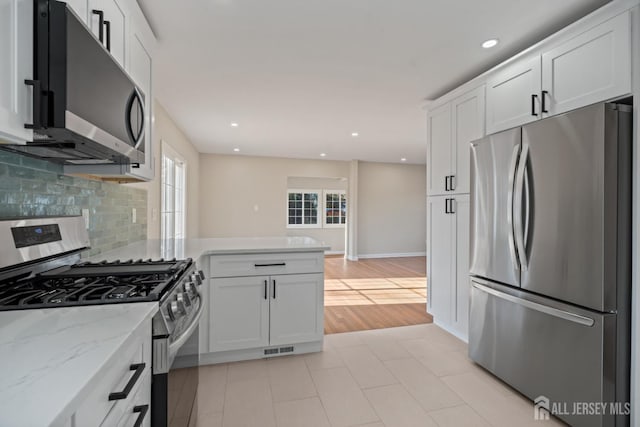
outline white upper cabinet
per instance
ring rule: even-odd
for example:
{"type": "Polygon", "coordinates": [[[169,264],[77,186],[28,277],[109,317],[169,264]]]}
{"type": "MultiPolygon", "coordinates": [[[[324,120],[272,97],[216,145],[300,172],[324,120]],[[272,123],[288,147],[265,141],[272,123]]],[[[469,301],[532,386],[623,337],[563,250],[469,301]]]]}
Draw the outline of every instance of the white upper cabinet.
{"type": "Polygon", "coordinates": [[[514,127],[539,119],[541,114],[540,105],[541,63],[539,54],[531,58],[513,63],[489,78],[487,82],[486,126],[487,134],[514,127]]]}
{"type": "Polygon", "coordinates": [[[450,184],[451,191],[458,193],[469,193],[470,189],[470,142],[484,136],[484,124],[485,90],[484,86],[467,93],[457,98],[452,101],[452,129],[453,133],[452,158],[452,178],[450,184]]]}
{"type": "Polygon", "coordinates": [[[428,116],[427,174],[427,196],[464,193],[469,193],[470,166],[469,155],[470,141],[480,138],[484,135],[484,111],[485,101],[484,86],[470,91],[431,111],[428,116]]]}
{"type": "Polygon", "coordinates": [[[88,0],[61,0],[62,2],[67,3],[70,8],[78,15],[86,26],[88,22],[88,0]]]}
{"type": "Polygon", "coordinates": [[[0,64],[0,143],[16,143],[20,144],[32,139],[32,130],[25,128],[25,124],[32,124],[32,103],[34,86],[25,85],[25,81],[33,78],[33,0],[0,0],[0,64]]]}
{"type": "Polygon", "coordinates": [[[629,12],[625,12],[542,54],[542,87],[545,96],[544,103],[547,111],[544,115],[555,115],[587,105],[617,97],[631,92],[631,18],[629,12]]]}
{"type": "Polygon", "coordinates": [[[427,195],[445,194],[448,189],[448,181],[451,174],[451,157],[452,153],[451,146],[451,105],[448,103],[430,112],[428,116],[428,134],[427,157],[427,195]]]}
{"type": "Polygon", "coordinates": [[[627,11],[579,33],[565,42],[556,44],[539,54],[516,60],[488,77],[487,86],[487,106],[486,123],[487,135],[546,117],[562,113],[594,103],[605,101],[631,93],[631,13],[627,11]]]}
{"type": "Polygon", "coordinates": [[[88,4],[89,18],[89,27],[94,34],[103,44],[120,65],[125,68],[125,14],[119,5],[113,0],[89,0],[88,4]]]}

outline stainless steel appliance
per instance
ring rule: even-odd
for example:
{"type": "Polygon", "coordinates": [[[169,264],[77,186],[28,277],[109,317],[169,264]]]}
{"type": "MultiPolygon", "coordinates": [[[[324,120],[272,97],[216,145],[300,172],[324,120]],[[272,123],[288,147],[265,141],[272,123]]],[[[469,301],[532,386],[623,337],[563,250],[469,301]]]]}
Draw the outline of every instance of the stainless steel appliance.
{"type": "Polygon", "coordinates": [[[81,305],[145,302],[158,301],[159,310],[152,321],[153,348],[151,422],[152,426],[188,426],[191,415],[196,413],[199,353],[198,324],[203,307],[199,290],[203,277],[202,271],[197,271],[193,260],[135,260],[92,263],[80,261],[80,254],[90,246],[83,217],[60,217],[8,220],[0,221],[0,241],[6,242],[0,250],[0,310],[67,307],[81,305]],[[170,392],[177,381],[181,384],[180,399],[170,399],[170,392]],[[171,367],[178,357],[181,367],[193,367],[188,370],[171,367]]]}
{"type": "Polygon", "coordinates": [[[565,422],[578,426],[629,426],[626,404],[629,400],[630,360],[630,328],[631,132],[631,106],[604,102],[471,142],[472,168],[472,205],[470,262],[471,290],[469,353],[472,359],[533,400],[543,397],[564,405],[568,414],[558,414],[565,422]],[[584,402],[608,404],[603,414],[577,414],[573,409],[584,402]]]}
{"type": "MultiPolygon", "coordinates": [[[[144,163],[145,142],[144,123],[145,94],[136,86],[128,75],[112,57],[103,45],[65,3],[52,0],[35,0],[34,35],[34,79],[24,83],[33,86],[33,122],[24,125],[34,130],[34,141],[28,141],[26,145],[4,146],[4,148],[61,163],[74,164],[137,164],[144,163]]],[[[105,45],[109,46],[110,31],[100,31],[101,37],[107,37],[105,45]]],[[[101,29],[109,23],[100,19],[101,29]]]]}

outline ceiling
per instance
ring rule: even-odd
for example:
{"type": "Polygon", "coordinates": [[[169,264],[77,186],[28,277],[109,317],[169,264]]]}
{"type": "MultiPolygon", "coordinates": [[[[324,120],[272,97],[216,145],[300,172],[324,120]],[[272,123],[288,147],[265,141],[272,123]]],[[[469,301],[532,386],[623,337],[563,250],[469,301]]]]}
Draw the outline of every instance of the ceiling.
{"type": "Polygon", "coordinates": [[[435,98],[609,1],[607,0],[314,0],[200,0],[179,1],[138,0],[158,39],[158,47],[154,59],[156,97],[200,152],[318,159],[323,152],[326,159],[394,162],[425,163],[425,133],[424,100],[435,98]],[[498,37],[501,43],[491,49],[481,49],[483,40],[498,37]]]}

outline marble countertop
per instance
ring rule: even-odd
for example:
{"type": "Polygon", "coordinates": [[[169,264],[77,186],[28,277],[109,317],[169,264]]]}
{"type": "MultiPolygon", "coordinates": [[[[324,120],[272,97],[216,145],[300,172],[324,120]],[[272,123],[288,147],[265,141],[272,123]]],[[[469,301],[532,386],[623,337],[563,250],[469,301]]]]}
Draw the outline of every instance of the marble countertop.
{"type": "Polygon", "coordinates": [[[101,368],[110,359],[142,322],[156,313],[158,309],[158,302],[150,302],[47,309],[23,310],[0,312],[0,426],[44,426],[70,417],[80,404],[84,396],[100,379],[101,368]]]}
{"type": "Polygon", "coordinates": [[[111,260],[143,259],[174,258],[180,259],[191,258],[195,260],[204,255],[287,252],[324,251],[330,247],[311,237],[297,236],[295,237],[264,237],[242,238],[207,238],[185,239],[151,239],[138,242],[107,252],[99,254],[90,259],[94,261],[111,260]]]}

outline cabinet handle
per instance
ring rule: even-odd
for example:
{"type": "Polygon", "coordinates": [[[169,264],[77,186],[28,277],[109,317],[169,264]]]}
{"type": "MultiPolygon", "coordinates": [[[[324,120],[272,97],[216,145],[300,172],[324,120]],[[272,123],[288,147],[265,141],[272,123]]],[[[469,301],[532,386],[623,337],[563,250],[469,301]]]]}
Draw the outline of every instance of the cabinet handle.
{"type": "Polygon", "coordinates": [[[26,85],[32,86],[32,97],[33,123],[24,125],[26,129],[34,129],[42,127],[41,114],[41,84],[39,80],[24,80],[26,85]]]}
{"type": "Polygon", "coordinates": [[[264,280],[264,299],[267,300],[268,298],[268,281],[266,280],[264,280]]]}
{"type": "Polygon", "coordinates": [[[445,176],[445,191],[449,191],[449,176],[445,176]]]}
{"type": "Polygon", "coordinates": [[[449,214],[449,200],[451,199],[447,198],[445,200],[445,214],[449,214]]]}
{"type": "Polygon", "coordinates": [[[535,110],[535,102],[538,96],[537,94],[532,94],[531,97],[531,115],[534,116],[538,116],[538,115],[535,110]]]}
{"type": "Polygon", "coordinates": [[[258,264],[254,264],[254,267],[258,268],[259,267],[263,267],[280,266],[286,266],[286,263],[282,262],[283,263],[274,263],[258,264]]]}
{"type": "Polygon", "coordinates": [[[126,399],[131,391],[135,384],[142,374],[145,368],[146,364],[144,363],[130,365],[130,370],[135,371],[131,378],[125,386],[124,390],[120,392],[114,392],[110,393],[108,399],[109,401],[126,399]]]}
{"type": "Polygon", "coordinates": [[[450,203],[449,212],[450,214],[454,214],[456,213],[454,209],[455,203],[455,199],[451,198],[453,199],[450,199],[450,203]]]}
{"type": "Polygon", "coordinates": [[[106,48],[110,53],[111,41],[110,43],[111,31],[111,25],[110,21],[106,20],[104,22],[106,33],[106,48]]]}
{"type": "Polygon", "coordinates": [[[133,427],[140,427],[149,409],[149,404],[145,405],[135,406],[133,409],[133,413],[139,413],[139,414],[135,422],[133,427]]]}
{"type": "Polygon", "coordinates": [[[94,9],[93,11],[92,9],[92,14],[97,15],[99,19],[99,25],[98,29],[99,33],[99,41],[104,44],[104,34],[103,30],[104,26],[104,13],[103,11],[94,9]]]}
{"type": "Polygon", "coordinates": [[[545,90],[543,90],[541,94],[541,111],[542,113],[546,113],[550,112],[546,109],[546,96],[547,96],[549,92],[545,90]]]}
{"type": "Polygon", "coordinates": [[[455,189],[455,175],[450,175],[449,185],[450,191],[454,191],[455,189]]]}
{"type": "Polygon", "coordinates": [[[276,281],[277,280],[273,279],[273,299],[276,299],[276,281]]]}

